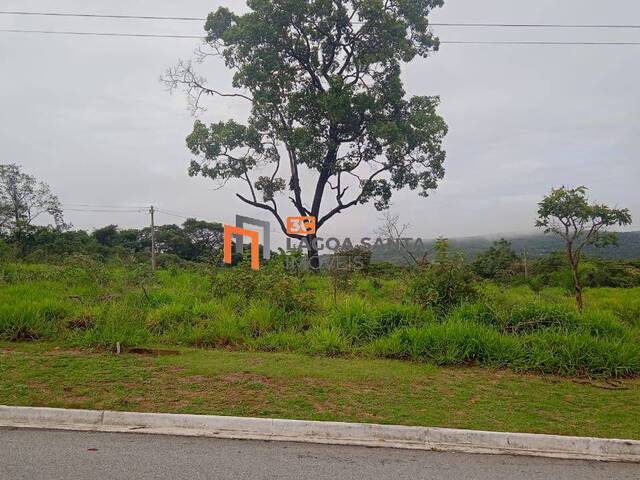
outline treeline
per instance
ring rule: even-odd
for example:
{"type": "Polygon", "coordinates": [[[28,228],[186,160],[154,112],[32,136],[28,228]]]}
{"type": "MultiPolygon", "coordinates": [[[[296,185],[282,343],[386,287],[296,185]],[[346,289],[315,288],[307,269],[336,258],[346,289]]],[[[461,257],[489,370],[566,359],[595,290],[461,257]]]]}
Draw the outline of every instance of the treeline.
{"type": "MultiPolygon", "coordinates": [[[[520,254],[526,252],[529,258],[534,259],[545,257],[557,251],[563,250],[563,242],[555,236],[540,234],[523,235],[505,236],[511,244],[513,249],[520,254]]],[[[589,256],[615,260],[631,260],[640,258],[640,231],[617,233],[619,243],[605,248],[598,248],[594,246],[589,246],[584,250],[589,256]]],[[[450,246],[452,250],[463,254],[466,259],[471,260],[477,257],[491,247],[495,239],[480,237],[450,238],[450,246]]],[[[386,261],[399,264],[406,264],[403,251],[395,249],[383,248],[373,248],[373,261],[386,261]]],[[[436,240],[424,240],[421,248],[416,248],[411,242],[407,242],[407,246],[414,256],[420,258],[427,250],[433,250],[436,240]]]]}
{"type": "MultiPolygon", "coordinates": [[[[500,282],[514,284],[527,284],[535,291],[547,286],[552,286],[570,289],[573,281],[572,273],[567,264],[566,252],[557,251],[552,252],[547,255],[532,260],[516,253],[513,248],[511,242],[502,239],[497,241],[488,249],[480,253],[469,265],[477,276],[500,282]]],[[[611,287],[626,288],[640,286],[640,259],[632,260],[612,260],[599,257],[589,256],[584,258],[579,268],[579,274],[584,287],[611,287]]]]}
{"type": "MultiPolygon", "coordinates": [[[[54,262],[75,254],[88,255],[104,261],[114,257],[132,257],[141,261],[148,259],[151,251],[151,231],[150,227],[139,229],[120,229],[115,225],[109,225],[90,232],[82,230],[64,230],[54,227],[32,226],[22,231],[19,238],[13,235],[0,235],[0,258],[38,262],[54,262]]],[[[179,261],[205,262],[211,260],[221,251],[223,244],[223,228],[222,224],[193,219],[188,219],[181,225],[163,225],[155,227],[156,251],[164,262],[179,261]]]]}
{"type": "MultiPolygon", "coordinates": [[[[59,263],[73,255],[87,255],[98,261],[125,259],[136,262],[149,262],[151,247],[151,231],[150,227],[139,229],[120,229],[115,225],[109,225],[90,232],[82,230],[62,230],[51,227],[31,227],[22,234],[20,242],[8,235],[0,235],[0,260],[53,263],[59,263]]],[[[485,279],[507,284],[525,284],[536,290],[549,286],[570,289],[572,280],[564,252],[556,251],[535,259],[527,258],[517,253],[510,241],[500,239],[471,259],[455,251],[451,242],[447,241],[451,256],[458,256],[466,269],[478,279],[485,279]]],[[[155,227],[156,243],[159,264],[178,264],[188,262],[221,264],[223,241],[223,226],[219,223],[188,218],[182,225],[163,225],[155,227]]],[[[609,287],[626,288],[640,286],[640,260],[611,260],[588,255],[580,267],[580,275],[585,287],[609,287]]],[[[363,252],[354,248],[353,255],[367,255],[362,263],[368,275],[384,277],[396,277],[418,267],[381,261],[371,251],[363,252]]],[[[428,263],[437,262],[436,255],[432,253],[419,258],[428,263]]],[[[340,251],[341,256],[349,256],[349,252],[340,251]]],[[[234,257],[234,264],[242,260],[234,257]]],[[[329,265],[326,258],[323,264],[329,265]]]]}

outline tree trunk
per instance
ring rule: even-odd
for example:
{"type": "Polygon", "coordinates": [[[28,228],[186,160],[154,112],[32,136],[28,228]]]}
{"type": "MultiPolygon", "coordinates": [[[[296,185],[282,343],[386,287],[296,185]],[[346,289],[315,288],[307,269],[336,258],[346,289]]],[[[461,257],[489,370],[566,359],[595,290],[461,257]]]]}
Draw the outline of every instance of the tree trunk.
{"type": "Polygon", "coordinates": [[[574,284],[575,297],[578,309],[581,313],[583,310],[583,306],[582,289],[581,282],[579,277],[578,268],[577,264],[572,263],[571,265],[574,284]]]}
{"type": "Polygon", "coordinates": [[[318,251],[316,241],[316,234],[311,234],[307,235],[308,249],[307,251],[309,267],[312,272],[319,272],[320,268],[320,263],[318,251]]]}

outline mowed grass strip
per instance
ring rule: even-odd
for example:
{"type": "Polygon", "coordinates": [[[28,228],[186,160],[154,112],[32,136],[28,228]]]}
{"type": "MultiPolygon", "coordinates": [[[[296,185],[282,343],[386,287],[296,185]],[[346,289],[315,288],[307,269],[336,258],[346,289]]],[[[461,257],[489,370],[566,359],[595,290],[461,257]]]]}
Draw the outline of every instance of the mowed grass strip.
{"type": "Polygon", "coordinates": [[[0,343],[0,404],[137,411],[268,417],[450,427],[457,428],[640,439],[640,379],[611,382],[514,373],[510,371],[475,368],[446,368],[420,363],[372,359],[315,357],[296,354],[241,352],[181,348],[156,355],[126,353],[121,355],[42,342],[0,343]]]}

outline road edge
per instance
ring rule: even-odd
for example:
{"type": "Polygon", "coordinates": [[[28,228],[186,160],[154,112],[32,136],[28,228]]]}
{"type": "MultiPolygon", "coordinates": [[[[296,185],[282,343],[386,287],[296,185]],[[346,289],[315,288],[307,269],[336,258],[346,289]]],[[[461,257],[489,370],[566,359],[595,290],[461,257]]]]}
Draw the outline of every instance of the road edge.
{"type": "Polygon", "coordinates": [[[221,438],[299,442],[468,453],[523,455],[568,459],[628,462],[640,463],[640,441],[631,440],[483,431],[428,427],[417,427],[390,425],[221,416],[153,413],[145,413],[10,406],[0,405],[0,427],[156,434],[221,438]]]}

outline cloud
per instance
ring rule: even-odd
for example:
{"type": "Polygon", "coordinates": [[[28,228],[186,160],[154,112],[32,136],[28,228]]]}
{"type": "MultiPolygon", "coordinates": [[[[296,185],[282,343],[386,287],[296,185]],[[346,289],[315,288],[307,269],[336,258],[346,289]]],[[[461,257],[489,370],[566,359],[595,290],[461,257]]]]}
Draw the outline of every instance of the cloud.
{"type": "MultiPolygon", "coordinates": [[[[640,198],[637,194],[640,104],[638,47],[553,47],[444,45],[438,54],[405,67],[403,76],[409,95],[441,95],[441,111],[450,126],[446,179],[429,198],[418,197],[414,191],[395,194],[393,209],[414,226],[413,234],[425,236],[455,236],[531,230],[537,202],[552,186],[586,184],[598,200],[624,205],[640,213],[640,198]]],[[[15,162],[51,185],[65,203],[134,205],[151,203],[213,220],[231,221],[236,213],[248,215],[257,213],[235,198],[233,187],[215,192],[206,180],[187,177],[189,154],[183,141],[193,122],[182,94],[169,95],[157,77],[180,58],[187,59],[197,44],[188,40],[37,36],[0,33],[0,162],[15,162]]],[[[606,9],[594,0],[524,2],[452,0],[433,15],[433,21],[492,22],[624,23],[640,15],[640,5],[634,1],[618,2],[615,9],[606,9]]],[[[39,28],[189,34],[203,31],[199,23],[0,17],[0,28],[39,28]]],[[[590,31],[453,29],[436,28],[442,39],[476,40],[535,39],[570,40],[638,40],[636,31],[590,31]]],[[[220,4],[242,9],[242,2],[145,0],[132,5],[125,1],[100,2],[94,0],[82,2],[82,12],[204,16],[220,4]]],[[[370,204],[344,213],[327,226],[327,233],[357,236],[370,233],[379,215],[370,204]]],[[[112,223],[144,226],[146,215],[68,213],[73,222],[86,228],[112,223]]],[[[202,119],[212,121],[246,116],[246,109],[238,101],[212,101],[202,119]]],[[[208,63],[204,74],[219,88],[229,88],[229,74],[221,63],[208,63]]],[[[51,10],[50,2],[39,0],[8,1],[5,10],[51,10]]],[[[78,1],[57,1],[55,11],[78,11],[78,1]]],[[[180,218],[159,218],[172,223],[180,218]]]]}

